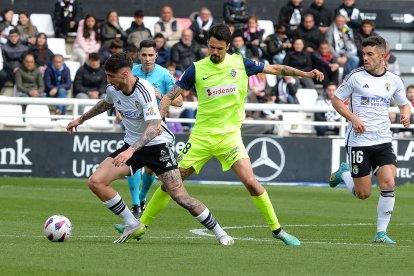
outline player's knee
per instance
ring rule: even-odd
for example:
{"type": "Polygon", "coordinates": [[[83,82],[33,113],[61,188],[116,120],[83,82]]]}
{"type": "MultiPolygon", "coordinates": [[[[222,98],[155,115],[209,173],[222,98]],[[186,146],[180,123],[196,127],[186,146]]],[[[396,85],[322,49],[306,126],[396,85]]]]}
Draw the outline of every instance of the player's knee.
{"type": "Polygon", "coordinates": [[[387,179],[381,182],[379,185],[380,186],[381,190],[393,190],[395,187],[395,183],[394,179],[390,178],[391,179],[387,179]]]}
{"type": "Polygon", "coordinates": [[[356,192],[356,197],[359,199],[363,200],[369,198],[371,194],[369,191],[358,191],[360,192],[356,192]]]}
{"type": "Polygon", "coordinates": [[[88,186],[90,190],[94,191],[98,191],[102,185],[102,184],[96,177],[92,176],[88,179],[88,186]]]}

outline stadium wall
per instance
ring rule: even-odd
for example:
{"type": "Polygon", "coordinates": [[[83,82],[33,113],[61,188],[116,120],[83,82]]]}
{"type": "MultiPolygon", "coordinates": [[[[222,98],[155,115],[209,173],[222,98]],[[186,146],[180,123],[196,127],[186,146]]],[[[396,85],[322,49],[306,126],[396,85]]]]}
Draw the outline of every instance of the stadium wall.
{"type": "MultiPolygon", "coordinates": [[[[85,14],[89,13],[93,13],[100,19],[104,19],[108,11],[113,10],[117,10],[121,16],[133,16],[133,12],[137,9],[143,9],[147,16],[158,16],[162,6],[167,5],[171,5],[174,9],[175,17],[189,17],[192,12],[198,11],[200,7],[205,6],[211,9],[214,16],[218,18],[222,18],[222,8],[224,0],[199,0],[195,1],[183,0],[166,1],[166,0],[153,1],[143,0],[83,0],[82,2],[85,14]]],[[[363,10],[369,11],[373,9],[380,11],[385,11],[388,13],[409,13],[414,14],[414,8],[411,1],[405,0],[367,0],[363,1],[357,1],[357,7],[363,10]]],[[[51,0],[39,0],[35,1],[19,0],[0,0],[0,4],[1,10],[12,7],[16,12],[25,11],[31,13],[46,13],[53,14],[53,4],[57,1],[51,0]]],[[[257,14],[261,19],[278,21],[279,9],[289,1],[287,0],[256,0],[254,1],[247,1],[249,14],[257,14]]],[[[333,11],[341,4],[343,0],[325,1],[325,6],[333,11]]],[[[309,7],[313,0],[303,0],[305,8],[309,7]]]]}
{"type": "MultiPolygon", "coordinates": [[[[62,132],[0,131],[0,176],[35,177],[66,178],[88,178],[103,159],[123,144],[123,135],[119,133],[93,133],[81,132],[71,136],[62,132]]],[[[330,173],[336,169],[341,162],[346,160],[343,138],[312,137],[244,136],[243,139],[250,156],[256,176],[261,182],[292,182],[321,183],[326,182],[330,173]]],[[[397,184],[403,184],[407,182],[414,183],[414,141],[406,140],[394,140],[393,145],[398,158],[397,184]]],[[[232,171],[223,174],[219,163],[215,160],[210,160],[203,169],[199,175],[193,175],[189,180],[219,181],[239,181],[232,171]]],[[[188,135],[177,135],[175,149],[177,155],[188,139],[188,135]]]]}

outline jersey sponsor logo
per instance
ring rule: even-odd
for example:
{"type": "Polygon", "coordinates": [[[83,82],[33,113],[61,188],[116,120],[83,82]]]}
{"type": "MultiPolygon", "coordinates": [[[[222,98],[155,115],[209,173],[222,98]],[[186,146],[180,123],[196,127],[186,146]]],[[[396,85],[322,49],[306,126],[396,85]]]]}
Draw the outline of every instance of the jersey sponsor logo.
{"type": "Polygon", "coordinates": [[[141,119],[143,118],[143,114],[139,113],[135,111],[124,111],[118,110],[123,118],[134,119],[141,119]]]}
{"type": "Polygon", "coordinates": [[[224,96],[231,94],[235,94],[237,91],[237,86],[234,84],[227,84],[227,85],[211,87],[205,89],[206,96],[211,98],[213,97],[217,97],[224,96]]]}
{"type": "Polygon", "coordinates": [[[230,73],[231,76],[234,77],[236,76],[237,72],[236,73],[235,69],[232,69],[230,73]]]}
{"type": "Polygon", "coordinates": [[[240,150],[239,146],[237,146],[233,148],[228,152],[226,153],[224,158],[225,160],[232,159],[234,160],[237,156],[240,151],[240,150]]]}
{"type": "Polygon", "coordinates": [[[390,103],[390,102],[388,99],[372,97],[367,97],[361,96],[361,100],[360,102],[361,106],[380,107],[389,107],[390,103]]]}
{"type": "Polygon", "coordinates": [[[151,107],[146,111],[145,115],[147,116],[151,116],[156,115],[156,114],[153,107],[151,107]]]}

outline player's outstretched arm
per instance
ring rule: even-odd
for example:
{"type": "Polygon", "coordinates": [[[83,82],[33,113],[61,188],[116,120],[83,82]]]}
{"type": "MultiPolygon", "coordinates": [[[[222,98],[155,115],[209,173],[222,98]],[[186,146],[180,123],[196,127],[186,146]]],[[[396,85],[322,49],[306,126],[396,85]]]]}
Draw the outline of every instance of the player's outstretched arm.
{"type": "Polygon", "coordinates": [[[402,125],[406,128],[410,127],[411,109],[409,105],[410,104],[406,104],[402,106],[399,106],[400,112],[400,121],[402,125]]]}
{"type": "Polygon", "coordinates": [[[183,99],[182,95],[178,95],[173,101],[172,99],[171,105],[177,107],[181,107],[183,104],[183,99]]]}
{"type": "Polygon", "coordinates": [[[276,64],[265,64],[264,68],[263,73],[276,75],[289,76],[294,76],[310,78],[314,78],[319,81],[323,81],[324,77],[323,73],[315,69],[309,72],[306,72],[289,66],[276,64]]]}
{"type": "Polygon", "coordinates": [[[80,117],[75,120],[71,121],[66,128],[68,133],[71,134],[73,133],[74,128],[76,132],[77,130],[77,126],[81,125],[85,121],[108,110],[110,110],[113,106],[114,105],[110,104],[103,100],[100,100],[98,103],[80,117]]]}
{"type": "Polygon", "coordinates": [[[150,120],[146,122],[146,128],[143,134],[137,141],[137,142],[132,145],[126,150],[122,152],[115,157],[113,161],[113,164],[118,167],[124,165],[127,160],[131,158],[134,152],[140,149],[150,142],[151,141],[157,136],[161,133],[160,132],[158,126],[160,124],[160,120],[155,119],[157,120],[150,120]]]}
{"type": "Polygon", "coordinates": [[[176,85],[174,85],[171,91],[166,94],[162,99],[159,107],[161,116],[161,118],[165,118],[168,112],[169,106],[172,105],[172,101],[176,99],[179,95],[185,90],[176,85]]]}

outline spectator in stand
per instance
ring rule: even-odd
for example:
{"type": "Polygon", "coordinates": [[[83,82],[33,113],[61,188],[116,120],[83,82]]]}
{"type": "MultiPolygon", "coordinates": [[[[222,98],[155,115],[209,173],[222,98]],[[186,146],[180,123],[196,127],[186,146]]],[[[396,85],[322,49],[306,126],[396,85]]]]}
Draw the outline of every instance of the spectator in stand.
{"type": "Polygon", "coordinates": [[[0,23],[0,44],[4,45],[5,44],[7,43],[10,30],[14,29],[16,27],[12,24],[14,13],[15,12],[11,9],[4,9],[1,14],[2,20],[0,23]]]}
{"type": "MultiPolygon", "coordinates": [[[[121,44],[121,47],[123,47],[126,40],[127,40],[128,36],[122,28],[119,23],[119,19],[117,11],[111,11],[107,13],[107,14],[105,23],[101,27],[101,35],[102,45],[99,52],[102,57],[108,57],[112,54],[110,49],[112,42],[116,41],[121,44]]],[[[104,62],[107,59],[105,58],[104,62]]]]}
{"type": "Polygon", "coordinates": [[[290,38],[286,34],[286,30],[285,26],[281,25],[276,25],[275,29],[275,33],[270,35],[265,39],[264,44],[266,45],[267,53],[268,58],[270,63],[275,64],[282,64],[284,59],[286,55],[286,51],[290,50],[292,46],[290,38]]]}
{"type": "Polygon", "coordinates": [[[273,87],[271,95],[272,97],[273,102],[280,104],[299,104],[299,102],[296,96],[297,91],[299,87],[299,83],[298,79],[295,78],[290,76],[283,76],[279,78],[277,83],[275,87],[273,87]]]}
{"type": "MultiPolygon", "coordinates": [[[[337,83],[329,83],[326,87],[325,91],[317,97],[316,105],[321,106],[332,106],[331,100],[335,97],[335,93],[337,88],[337,83]]],[[[333,111],[321,112],[316,112],[314,115],[314,121],[325,122],[339,122],[341,118],[340,114],[334,110],[333,111]]],[[[324,136],[327,131],[331,131],[335,133],[335,134],[339,134],[339,126],[315,126],[315,131],[316,129],[317,136],[324,136]]]]}
{"type": "Polygon", "coordinates": [[[80,20],[75,41],[73,45],[72,55],[75,60],[78,60],[82,66],[85,62],[88,54],[98,52],[101,46],[100,38],[100,32],[98,26],[96,17],[94,15],[88,14],[84,19],[80,20]]]}
{"type": "Polygon", "coordinates": [[[99,54],[95,53],[91,53],[88,58],[84,65],[80,67],[76,73],[74,81],[73,90],[73,95],[75,98],[88,99],[102,99],[105,97],[106,85],[107,85],[105,72],[100,65],[100,59],[99,54]]]}
{"type": "MultiPolygon", "coordinates": [[[[44,74],[44,80],[46,88],[46,91],[49,97],[62,98],[67,98],[68,91],[71,87],[72,83],[71,78],[71,73],[68,67],[64,63],[64,59],[62,55],[56,54],[53,59],[53,63],[49,64],[44,74]]],[[[66,114],[66,105],[57,105],[55,112],[58,115],[62,115],[66,114]]]]}
{"type": "Polygon", "coordinates": [[[141,10],[137,10],[134,14],[134,22],[132,22],[130,28],[126,30],[127,36],[128,34],[127,43],[129,44],[133,44],[138,50],[141,41],[150,39],[152,36],[151,31],[147,28],[145,27],[144,22],[144,12],[141,10]]]}
{"type": "MultiPolygon", "coordinates": [[[[269,124],[263,125],[243,124],[241,128],[242,133],[243,135],[248,134],[269,134],[273,133],[274,126],[269,124]]],[[[256,110],[258,111],[245,111],[246,116],[245,120],[260,120],[262,115],[262,111],[256,110]]],[[[251,91],[248,91],[246,96],[245,103],[258,103],[258,101],[255,93],[251,91]]]]}
{"type": "Polygon", "coordinates": [[[339,84],[339,67],[338,60],[336,55],[330,51],[329,43],[325,40],[320,43],[318,50],[312,53],[312,59],[314,67],[323,73],[325,77],[322,83],[323,84],[323,88],[327,88],[328,83],[332,83],[339,84]]]}
{"type": "Polygon", "coordinates": [[[287,35],[289,36],[293,36],[293,32],[299,27],[302,21],[303,13],[303,9],[302,4],[303,0],[289,0],[287,4],[281,7],[280,11],[279,12],[279,24],[285,26],[287,35]]]}
{"type": "Polygon", "coordinates": [[[0,73],[0,91],[4,86],[7,81],[11,81],[14,82],[15,78],[15,74],[18,69],[22,66],[23,56],[28,52],[28,47],[22,43],[21,43],[18,31],[17,29],[13,29],[9,31],[8,42],[4,45],[2,45],[3,65],[3,69],[0,73]]]}
{"type": "Polygon", "coordinates": [[[199,44],[202,49],[204,55],[207,55],[207,48],[208,32],[209,30],[215,23],[210,10],[206,7],[202,7],[199,12],[195,17],[190,27],[190,28],[193,32],[194,40],[199,44]]]}
{"type": "Polygon", "coordinates": [[[363,20],[358,30],[354,35],[355,44],[357,48],[357,51],[360,62],[359,66],[363,66],[362,46],[362,41],[366,38],[372,36],[376,36],[378,35],[375,31],[374,23],[370,20],[363,20]]]}
{"type": "Polygon", "coordinates": [[[326,35],[326,39],[330,45],[330,50],[338,56],[338,63],[344,67],[344,77],[352,71],[352,70],[357,68],[359,64],[359,58],[357,55],[357,49],[354,41],[354,37],[352,29],[346,25],[344,15],[338,14],[335,19],[335,20],[331,25],[326,35]]]}
{"type": "Polygon", "coordinates": [[[395,55],[392,54],[391,49],[387,41],[387,53],[385,58],[387,70],[399,76],[401,75],[401,73],[399,63],[395,55]]]}
{"type": "Polygon", "coordinates": [[[245,45],[244,36],[242,32],[238,31],[236,31],[232,36],[232,42],[230,47],[228,51],[231,54],[236,54],[241,55],[246,58],[250,58],[254,56],[259,56],[259,53],[254,49],[250,47],[250,48],[245,45]]]}
{"type": "Polygon", "coordinates": [[[35,61],[38,68],[42,73],[43,74],[46,69],[48,64],[52,62],[54,55],[54,53],[48,48],[47,41],[47,35],[44,33],[39,33],[36,38],[36,42],[35,45],[29,48],[29,52],[35,57],[35,61]]]}
{"type": "Polygon", "coordinates": [[[163,67],[166,67],[167,62],[169,62],[171,58],[171,49],[166,45],[166,41],[162,33],[156,33],[154,37],[154,40],[156,44],[156,50],[158,55],[156,60],[155,62],[163,67]]]}
{"type": "Polygon", "coordinates": [[[112,55],[115,53],[119,53],[123,51],[123,42],[120,40],[116,40],[112,41],[110,46],[109,51],[100,51],[99,53],[102,65],[103,64],[104,64],[107,59],[112,55]]]}
{"type": "Polygon", "coordinates": [[[312,14],[314,18],[315,24],[319,29],[322,34],[325,34],[331,24],[333,19],[332,12],[324,6],[324,0],[313,0],[313,2],[305,13],[308,14],[312,14]]]}
{"type": "Polygon", "coordinates": [[[223,17],[225,24],[229,24],[233,26],[234,28],[234,32],[239,30],[242,31],[249,18],[249,14],[247,9],[247,5],[245,1],[243,0],[229,0],[224,3],[223,8],[223,17]]]}
{"type": "Polygon", "coordinates": [[[23,63],[21,67],[16,71],[15,78],[17,94],[20,97],[46,97],[45,89],[45,85],[42,77],[42,73],[38,70],[35,63],[35,59],[33,55],[29,53],[26,53],[23,58],[23,63]]]}
{"type": "Polygon", "coordinates": [[[259,58],[263,58],[264,56],[264,51],[261,47],[262,40],[264,31],[259,27],[258,20],[259,20],[257,16],[254,15],[249,17],[247,24],[244,30],[244,39],[247,47],[254,49],[253,51],[258,53],[259,58]]]}
{"type": "Polygon", "coordinates": [[[312,14],[305,14],[303,17],[303,21],[300,27],[297,28],[294,33],[294,37],[303,39],[305,46],[305,51],[311,54],[312,53],[316,50],[318,49],[320,43],[324,40],[324,36],[320,31],[318,27],[315,24],[314,18],[312,14]]]}
{"type": "Polygon", "coordinates": [[[176,80],[178,80],[180,77],[181,76],[177,74],[176,69],[176,64],[173,62],[167,62],[165,67],[171,74],[174,78],[176,80]]]}
{"type": "MultiPolygon", "coordinates": [[[[264,102],[264,98],[266,95],[266,86],[267,84],[266,75],[262,73],[260,73],[253,75],[249,76],[248,81],[248,89],[249,93],[251,92],[255,94],[257,98],[257,102],[259,103],[263,103],[264,102]]],[[[260,58],[258,56],[254,56],[250,58],[253,61],[259,62],[260,58]]]]}
{"type": "Polygon", "coordinates": [[[173,17],[173,10],[171,6],[163,6],[161,12],[160,21],[156,22],[154,26],[154,29],[155,33],[162,33],[166,41],[167,46],[171,48],[173,45],[179,42],[183,29],[183,28],[179,22],[173,17]]]}
{"type": "MultiPolygon", "coordinates": [[[[312,71],[312,60],[310,54],[304,50],[304,41],[300,38],[296,38],[293,42],[293,46],[291,50],[287,53],[285,58],[283,62],[284,65],[287,65],[303,71],[312,71]]],[[[314,84],[313,79],[305,78],[300,78],[299,81],[303,88],[314,88],[314,84]]]]}
{"type": "Polygon", "coordinates": [[[343,0],[343,2],[335,11],[335,17],[339,14],[343,15],[345,18],[345,23],[351,28],[355,31],[357,31],[361,25],[362,19],[360,12],[360,10],[355,7],[355,0],[343,0]]]}
{"type": "Polygon", "coordinates": [[[58,0],[55,4],[54,10],[53,21],[55,33],[55,36],[59,38],[66,38],[69,32],[77,32],[78,23],[83,17],[83,11],[82,6],[79,0],[58,0]]]}
{"type": "Polygon", "coordinates": [[[187,68],[195,62],[203,58],[204,57],[199,44],[193,40],[193,34],[190,29],[186,29],[182,31],[181,40],[171,48],[171,61],[175,62],[176,66],[177,74],[182,74],[186,68],[187,68]]]}
{"type": "Polygon", "coordinates": [[[128,55],[132,60],[133,61],[133,65],[136,65],[141,63],[138,57],[138,55],[139,49],[134,45],[127,45],[127,48],[126,46],[125,50],[128,55]]]}
{"type": "Polygon", "coordinates": [[[39,32],[38,31],[37,27],[32,24],[29,14],[25,12],[20,12],[19,14],[19,18],[17,28],[19,32],[21,42],[29,46],[35,45],[36,41],[36,38],[39,32]]]}
{"type": "MultiPolygon", "coordinates": [[[[261,117],[267,120],[275,120],[279,121],[283,119],[282,118],[283,114],[281,110],[268,109],[267,110],[265,106],[264,108],[261,112],[261,117]]],[[[274,104],[274,102],[271,95],[266,95],[263,100],[263,103],[266,104],[274,104]]],[[[275,127],[275,130],[277,130],[277,127],[275,127]]],[[[272,131],[274,133],[278,131],[273,131],[272,131]]],[[[273,126],[272,125],[272,130],[273,130],[273,126]]]]}
{"type": "MultiPolygon", "coordinates": [[[[196,115],[196,111],[198,110],[191,108],[186,108],[182,110],[179,116],[179,118],[183,118],[194,119],[196,115]]],[[[183,101],[188,102],[197,102],[197,98],[192,90],[186,90],[181,94],[183,98],[183,101]]],[[[186,132],[187,131],[191,130],[194,125],[194,123],[181,123],[181,124],[186,132]]]]}

